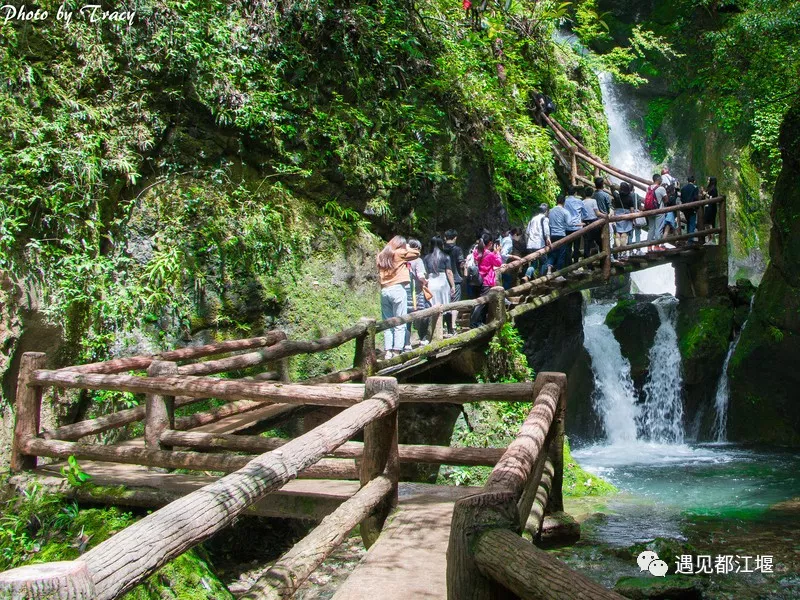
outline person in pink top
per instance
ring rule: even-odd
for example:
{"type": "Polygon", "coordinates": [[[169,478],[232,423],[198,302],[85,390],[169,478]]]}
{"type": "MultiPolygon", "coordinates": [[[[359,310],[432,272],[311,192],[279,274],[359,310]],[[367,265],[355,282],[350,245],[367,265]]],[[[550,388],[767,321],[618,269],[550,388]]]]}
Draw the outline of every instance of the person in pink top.
{"type": "MultiPolygon", "coordinates": [[[[497,285],[497,281],[495,269],[500,267],[503,263],[499,251],[499,247],[492,239],[490,234],[484,233],[478,241],[473,253],[473,257],[476,264],[482,280],[482,284],[480,290],[480,296],[487,294],[491,288],[497,285]]],[[[486,305],[482,305],[476,306],[471,315],[470,324],[472,328],[477,327],[485,321],[486,305]]]]}

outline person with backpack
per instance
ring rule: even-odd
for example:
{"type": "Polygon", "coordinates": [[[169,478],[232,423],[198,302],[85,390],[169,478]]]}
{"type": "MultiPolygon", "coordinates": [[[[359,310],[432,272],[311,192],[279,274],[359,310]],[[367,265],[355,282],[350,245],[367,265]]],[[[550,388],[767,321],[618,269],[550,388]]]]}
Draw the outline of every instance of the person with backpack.
{"type": "MultiPolygon", "coordinates": [[[[550,228],[548,214],[549,207],[545,202],[539,205],[539,212],[530,221],[527,227],[526,232],[527,241],[526,248],[528,255],[551,245],[550,228]]],[[[543,255],[531,263],[526,272],[525,277],[528,280],[536,278],[537,275],[544,275],[548,261],[547,255],[543,255]]]]}
{"type": "MultiPolygon", "coordinates": [[[[653,185],[649,186],[645,198],[645,211],[649,211],[664,207],[667,195],[666,189],[662,186],[662,176],[659,174],[653,174],[653,185]]],[[[648,241],[656,242],[661,239],[664,226],[664,215],[647,215],[648,231],[648,241]]],[[[663,249],[663,245],[653,244],[647,248],[650,251],[657,249],[663,249]]]]}
{"type": "MultiPolygon", "coordinates": [[[[632,190],[631,186],[628,182],[622,181],[619,187],[619,194],[614,197],[613,206],[615,215],[625,215],[633,212],[636,202],[635,194],[632,190]]],[[[630,234],[634,228],[633,221],[629,220],[625,220],[614,223],[615,235],[615,242],[617,246],[624,246],[628,244],[630,234]]]]}
{"type": "MultiPolygon", "coordinates": [[[[569,214],[570,218],[566,230],[567,235],[578,231],[583,227],[582,220],[584,209],[584,203],[580,195],[581,189],[576,186],[569,187],[569,194],[565,200],[564,207],[569,214]]],[[[569,246],[570,246],[566,253],[566,263],[571,264],[580,260],[580,252],[581,238],[577,237],[569,246]]]]}
{"type": "MultiPolygon", "coordinates": [[[[456,302],[460,301],[462,296],[463,276],[465,272],[465,259],[463,251],[457,244],[457,240],[458,232],[454,229],[449,229],[444,233],[445,243],[442,250],[448,255],[450,261],[450,265],[453,276],[454,286],[454,291],[451,295],[450,302],[456,302]]],[[[444,324],[448,334],[453,334],[458,313],[457,311],[450,311],[444,315],[444,324]]]]}
{"type": "MultiPolygon", "coordinates": [[[[687,184],[682,187],[680,193],[682,205],[690,204],[699,200],[700,194],[700,190],[696,183],[696,179],[694,175],[690,175],[687,179],[687,184]]],[[[697,208],[689,208],[682,211],[687,223],[687,233],[691,234],[696,231],[697,215],[697,208]]],[[[696,237],[691,237],[688,242],[690,245],[696,243],[696,237]]]]}
{"type": "MultiPolygon", "coordinates": [[[[407,312],[408,293],[406,288],[410,286],[410,276],[407,263],[419,257],[420,252],[416,249],[409,248],[405,237],[396,234],[385,246],[377,256],[376,260],[381,288],[381,311],[383,319],[401,316],[405,316],[407,312]]],[[[402,324],[384,331],[385,360],[390,359],[400,354],[405,344],[406,325],[402,324]]]]}
{"type": "MultiPolygon", "coordinates": [[[[595,191],[589,186],[584,187],[584,195],[582,215],[582,220],[584,228],[589,226],[599,219],[607,217],[608,213],[600,210],[598,202],[593,195],[595,191]]],[[[597,252],[602,252],[602,235],[603,227],[588,232],[584,236],[584,259],[588,258],[592,252],[593,246],[597,246],[597,252]]]]}
{"type": "MultiPolygon", "coordinates": [[[[495,270],[503,264],[499,252],[499,248],[490,234],[484,233],[477,243],[476,247],[473,252],[473,256],[478,272],[480,284],[480,292],[479,296],[483,296],[489,292],[497,283],[495,270]]],[[[474,328],[485,322],[486,304],[482,304],[475,307],[472,312],[470,319],[470,327],[474,328]]]]}

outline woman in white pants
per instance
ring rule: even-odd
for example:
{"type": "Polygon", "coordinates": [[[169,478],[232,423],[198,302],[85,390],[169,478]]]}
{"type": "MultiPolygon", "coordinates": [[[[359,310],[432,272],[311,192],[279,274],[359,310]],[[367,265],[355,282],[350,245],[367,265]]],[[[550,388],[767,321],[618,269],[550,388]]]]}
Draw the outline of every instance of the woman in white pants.
{"type": "MultiPolygon", "coordinates": [[[[401,236],[395,236],[378,255],[376,260],[381,288],[381,310],[383,319],[407,315],[407,288],[410,284],[410,277],[407,262],[419,258],[419,250],[408,248],[406,239],[401,236]]],[[[401,353],[404,346],[406,327],[405,323],[384,331],[385,356],[387,360],[401,353]]]]}

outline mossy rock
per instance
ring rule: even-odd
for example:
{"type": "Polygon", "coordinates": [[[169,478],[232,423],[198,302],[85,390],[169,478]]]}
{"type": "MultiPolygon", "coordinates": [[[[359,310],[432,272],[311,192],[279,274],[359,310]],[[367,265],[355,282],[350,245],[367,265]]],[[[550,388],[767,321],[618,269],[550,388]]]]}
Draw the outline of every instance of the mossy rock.
{"type": "Polygon", "coordinates": [[[675,571],[677,563],[681,555],[695,555],[699,553],[696,548],[690,544],[675,539],[659,537],[646,542],[634,544],[628,548],[620,551],[620,557],[635,560],[641,552],[648,550],[656,553],[660,559],[666,562],[671,571],[675,571]]]}
{"type": "Polygon", "coordinates": [[[624,577],[618,580],[614,587],[614,591],[632,600],[703,600],[703,579],[681,575],[668,575],[664,577],[645,576],[641,577],[624,577]]]}
{"type": "Polygon", "coordinates": [[[650,297],[637,297],[621,299],[608,314],[605,323],[612,331],[619,344],[623,356],[628,359],[631,365],[631,374],[634,380],[640,379],[645,375],[649,365],[649,352],[654,342],[657,330],[660,324],[660,319],[657,308],[652,304],[650,297]]]}
{"type": "MultiPolygon", "coordinates": [[[[694,361],[706,364],[710,361],[714,362],[720,357],[724,358],[728,350],[732,332],[734,311],[728,298],[714,298],[709,300],[700,299],[684,300],[680,303],[677,330],[679,341],[679,349],[685,365],[694,361]]],[[[702,373],[697,377],[703,377],[702,373]]],[[[694,365],[689,364],[690,368],[694,365]]]]}

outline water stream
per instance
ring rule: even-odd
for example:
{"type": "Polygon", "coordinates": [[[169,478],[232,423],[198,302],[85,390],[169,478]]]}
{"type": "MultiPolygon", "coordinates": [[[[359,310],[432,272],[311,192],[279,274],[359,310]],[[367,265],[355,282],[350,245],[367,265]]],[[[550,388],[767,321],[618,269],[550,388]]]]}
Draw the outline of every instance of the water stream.
{"type": "MultiPolygon", "coordinates": [[[[675,298],[665,296],[655,302],[661,320],[649,357],[650,370],[640,398],[632,381],[630,366],[611,330],[603,323],[612,305],[587,304],[584,316],[584,345],[591,357],[594,386],[591,404],[602,422],[604,439],[572,451],[582,467],[619,487],[620,493],[605,499],[570,499],[565,509],[582,521],[580,543],[556,552],[558,557],[611,588],[620,576],[642,576],[626,547],[660,537],[674,540],[695,555],[771,555],[776,566],[773,574],[716,573],[703,579],[706,587],[703,598],[777,600],[800,599],[800,452],[781,449],[743,447],[732,444],[688,444],[684,442],[681,365],[675,323],[675,298]]],[[[600,74],[603,99],[610,127],[611,164],[644,176],[654,173],[654,166],[636,133],[631,128],[628,104],[609,76],[600,74]]],[[[674,270],[669,265],[631,275],[640,292],[675,294],[674,270]]],[[[725,441],[728,394],[727,368],[738,338],[730,346],[714,399],[717,411],[716,440],[725,441]]],[[[670,573],[675,573],[675,564],[670,564],[670,573]]]]}
{"type": "Polygon", "coordinates": [[[640,427],[643,438],[653,442],[666,443],[682,443],[684,439],[683,422],[683,408],[681,367],[677,333],[675,326],[677,301],[669,296],[664,296],[654,302],[659,314],[660,322],[653,345],[649,353],[649,373],[644,388],[645,399],[640,420],[640,427]]]}

